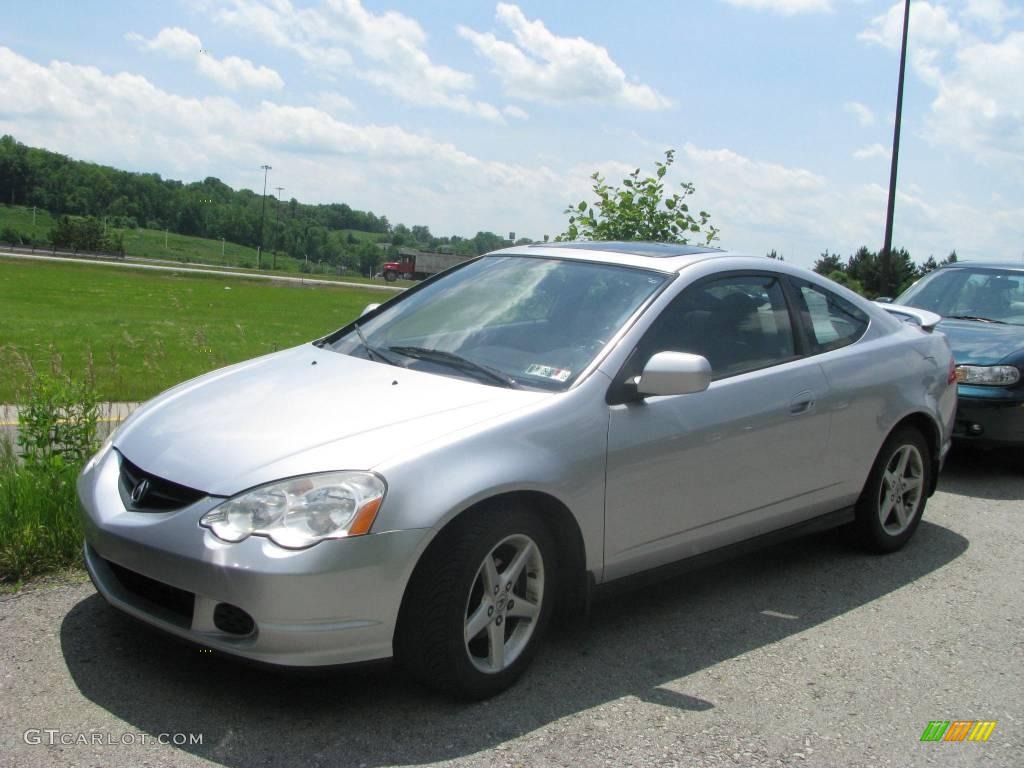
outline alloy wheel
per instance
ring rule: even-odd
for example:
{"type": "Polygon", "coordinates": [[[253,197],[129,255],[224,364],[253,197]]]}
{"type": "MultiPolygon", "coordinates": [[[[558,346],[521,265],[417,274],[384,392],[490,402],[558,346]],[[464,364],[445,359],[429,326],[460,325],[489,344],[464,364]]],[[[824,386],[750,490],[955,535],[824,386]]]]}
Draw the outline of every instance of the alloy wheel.
{"type": "Polygon", "coordinates": [[[540,549],[534,540],[523,534],[514,534],[501,540],[485,557],[478,569],[467,598],[464,616],[464,645],[470,661],[481,672],[493,674],[508,668],[528,645],[540,617],[544,592],[544,564],[540,549]]]}
{"type": "Polygon", "coordinates": [[[922,498],[924,475],[924,465],[922,457],[917,447],[911,444],[903,444],[895,451],[886,465],[882,476],[877,507],[879,520],[884,531],[891,536],[897,536],[907,529],[914,519],[922,498]]]}

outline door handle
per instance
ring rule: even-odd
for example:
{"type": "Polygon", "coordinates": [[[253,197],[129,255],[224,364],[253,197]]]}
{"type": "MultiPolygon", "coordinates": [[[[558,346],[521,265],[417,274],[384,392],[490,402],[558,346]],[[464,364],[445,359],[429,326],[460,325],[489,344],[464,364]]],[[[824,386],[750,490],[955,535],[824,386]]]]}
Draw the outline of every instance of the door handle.
{"type": "Polygon", "coordinates": [[[789,412],[793,415],[798,415],[812,410],[815,404],[813,392],[809,391],[805,391],[798,394],[791,399],[789,406],[789,412]]]}

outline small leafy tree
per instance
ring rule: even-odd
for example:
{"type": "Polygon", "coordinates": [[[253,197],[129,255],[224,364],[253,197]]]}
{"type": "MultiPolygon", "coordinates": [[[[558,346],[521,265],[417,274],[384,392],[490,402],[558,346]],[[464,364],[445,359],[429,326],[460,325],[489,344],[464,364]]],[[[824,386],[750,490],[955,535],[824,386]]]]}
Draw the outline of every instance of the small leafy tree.
{"type": "Polygon", "coordinates": [[[829,276],[836,271],[842,271],[844,267],[842,259],[838,253],[830,253],[827,249],[820,256],[816,261],[812,270],[821,275],[829,276]]]}
{"type": "Polygon", "coordinates": [[[95,391],[88,382],[44,375],[39,377],[32,383],[26,399],[20,409],[18,443],[20,454],[27,468],[34,471],[44,471],[65,466],[80,467],[96,449],[99,412],[99,405],[95,391]]]}
{"type": "Polygon", "coordinates": [[[766,257],[773,260],[785,261],[784,257],[780,254],[778,254],[776,250],[772,248],[772,250],[766,253],[766,257]]]}
{"type": "Polygon", "coordinates": [[[666,195],[664,179],[674,160],[675,150],[667,150],[664,162],[656,162],[656,174],[641,178],[639,167],[625,178],[620,186],[611,185],[596,171],[591,177],[594,182],[592,188],[597,200],[589,205],[585,200],[564,210],[568,218],[568,228],[556,240],[615,240],[630,241],[641,240],[665,242],[687,243],[695,235],[708,244],[717,239],[719,230],[709,223],[710,213],[700,210],[695,218],[685,200],[694,193],[694,185],[686,182],[680,184],[682,192],[666,195]]]}
{"type": "Polygon", "coordinates": [[[850,277],[838,268],[827,275],[828,278],[858,293],[863,295],[864,291],[863,287],[859,281],[850,277]]]}

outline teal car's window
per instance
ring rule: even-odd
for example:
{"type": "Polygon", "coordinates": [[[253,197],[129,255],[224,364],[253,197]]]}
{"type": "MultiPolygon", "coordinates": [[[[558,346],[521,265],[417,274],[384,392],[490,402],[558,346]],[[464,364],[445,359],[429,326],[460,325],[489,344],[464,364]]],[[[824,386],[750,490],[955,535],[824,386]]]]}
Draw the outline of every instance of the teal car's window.
{"type": "Polygon", "coordinates": [[[961,317],[992,320],[1015,325],[1024,325],[1024,274],[1018,271],[983,268],[946,268],[936,271],[913,286],[897,299],[897,303],[929,310],[946,317],[961,317]]]}

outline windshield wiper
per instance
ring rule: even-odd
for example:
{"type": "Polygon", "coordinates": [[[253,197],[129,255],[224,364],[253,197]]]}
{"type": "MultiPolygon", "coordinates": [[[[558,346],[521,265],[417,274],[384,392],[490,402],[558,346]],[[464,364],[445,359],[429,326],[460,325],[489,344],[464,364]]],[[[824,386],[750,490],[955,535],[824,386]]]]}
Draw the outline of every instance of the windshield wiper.
{"type": "Polygon", "coordinates": [[[370,354],[377,357],[382,361],[393,366],[402,367],[398,362],[386,354],[381,350],[368,342],[359,324],[358,323],[353,326],[363,348],[370,354]]]}
{"type": "Polygon", "coordinates": [[[954,319],[969,320],[989,323],[1004,324],[1009,324],[1004,321],[980,316],[965,314],[958,315],[947,315],[946,317],[950,319],[954,319]]]}
{"type": "Polygon", "coordinates": [[[415,346],[389,346],[388,350],[409,357],[448,365],[469,372],[474,372],[502,385],[511,388],[519,388],[517,381],[512,377],[498,370],[448,351],[415,346]]]}

